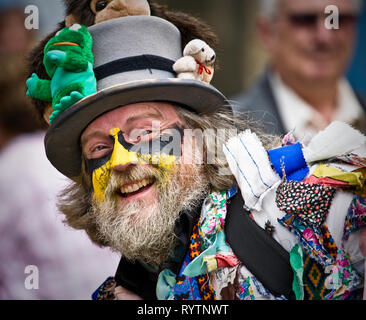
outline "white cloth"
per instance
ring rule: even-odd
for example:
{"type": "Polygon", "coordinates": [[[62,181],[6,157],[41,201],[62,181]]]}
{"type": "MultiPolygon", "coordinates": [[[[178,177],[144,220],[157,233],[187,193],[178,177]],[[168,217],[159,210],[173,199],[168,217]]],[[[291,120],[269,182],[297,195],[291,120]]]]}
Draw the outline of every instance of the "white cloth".
{"type": "MultiPolygon", "coordinates": [[[[295,136],[299,139],[307,139],[315,135],[320,130],[324,129],[328,124],[322,117],[320,113],[305,101],[283,82],[279,75],[275,73],[270,78],[271,85],[273,89],[275,99],[277,103],[280,115],[283,121],[285,129],[288,132],[295,128],[295,136]]],[[[339,80],[338,91],[338,102],[336,108],[336,112],[332,121],[340,121],[352,124],[362,117],[364,112],[356,96],[349,83],[346,79],[339,80]]]]}
{"type": "Polygon", "coordinates": [[[305,160],[308,163],[329,159],[334,157],[348,154],[358,149],[365,151],[366,137],[358,131],[354,129],[349,125],[343,122],[335,121],[330,124],[327,128],[317,134],[303,150],[305,160]]]}
{"type": "Polygon", "coordinates": [[[246,131],[230,139],[224,147],[223,149],[231,171],[235,177],[241,191],[247,209],[249,210],[253,209],[257,210],[261,210],[261,202],[267,191],[269,191],[274,184],[281,180],[278,174],[275,173],[271,166],[267,153],[258,137],[248,129],[246,131]]]}
{"type": "Polygon", "coordinates": [[[91,295],[106,278],[115,274],[120,257],[107,249],[102,249],[92,244],[84,231],[74,230],[62,223],[65,217],[56,210],[56,196],[65,186],[69,181],[53,168],[46,157],[44,149],[44,132],[30,135],[23,135],[12,141],[0,154],[0,288],[0,299],[91,299],[91,295]],[[30,290],[25,287],[25,279],[30,274],[25,274],[25,268],[30,265],[35,265],[39,271],[39,290],[30,290]]]}

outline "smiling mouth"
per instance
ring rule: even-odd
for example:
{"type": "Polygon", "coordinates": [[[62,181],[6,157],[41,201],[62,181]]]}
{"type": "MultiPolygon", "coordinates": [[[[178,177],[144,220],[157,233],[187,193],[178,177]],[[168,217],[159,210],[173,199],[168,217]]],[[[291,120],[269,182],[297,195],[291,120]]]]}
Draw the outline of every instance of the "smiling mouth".
{"type": "Polygon", "coordinates": [[[155,182],[155,178],[150,177],[152,178],[147,178],[142,180],[129,183],[126,184],[121,187],[117,192],[118,195],[124,198],[127,198],[138,194],[146,190],[152,186],[155,182]]]}

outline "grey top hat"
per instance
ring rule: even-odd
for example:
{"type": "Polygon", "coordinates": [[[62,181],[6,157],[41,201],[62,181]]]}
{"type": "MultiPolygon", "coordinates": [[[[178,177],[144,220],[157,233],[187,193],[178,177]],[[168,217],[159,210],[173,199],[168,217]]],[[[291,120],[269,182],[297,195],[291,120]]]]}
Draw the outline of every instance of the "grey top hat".
{"type": "Polygon", "coordinates": [[[171,23],[160,18],[148,16],[133,16],[110,20],[90,27],[89,30],[93,38],[93,51],[95,62],[95,73],[97,80],[98,92],[83,99],[69,108],[56,118],[48,130],[45,139],[46,154],[51,163],[62,173],[71,178],[79,177],[81,170],[81,158],[80,137],[85,128],[94,120],[103,114],[118,107],[134,103],[149,101],[160,101],[176,103],[199,113],[208,113],[225,106],[230,109],[230,105],[224,96],[219,91],[209,84],[200,81],[178,79],[172,68],[174,62],[182,56],[181,39],[179,30],[171,23]]]}

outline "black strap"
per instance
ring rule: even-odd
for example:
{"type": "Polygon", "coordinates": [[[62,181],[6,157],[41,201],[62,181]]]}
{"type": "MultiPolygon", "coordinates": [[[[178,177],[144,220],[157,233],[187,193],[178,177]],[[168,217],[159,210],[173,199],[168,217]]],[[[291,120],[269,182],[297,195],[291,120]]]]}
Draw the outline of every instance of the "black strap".
{"type": "Polygon", "coordinates": [[[163,57],[152,55],[139,55],[141,56],[136,56],[119,59],[105,64],[97,67],[93,70],[98,81],[112,75],[132,71],[149,69],[150,70],[154,69],[171,72],[173,73],[173,67],[174,61],[163,57]]]}
{"type": "Polygon", "coordinates": [[[226,238],[233,251],[245,266],[274,296],[278,297],[282,295],[289,299],[294,299],[294,295],[292,290],[293,274],[289,259],[289,254],[285,249],[250,218],[249,213],[243,208],[244,203],[240,191],[232,198],[228,208],[228,212],[225,225],[226,238]]]}
{"type": "Polygon", "coordinates": [[[139,262],[131,262],[127,260],[122,257],[119,264],[115,277],[116,282],[117,286],[121,286],[126,289],[136,294],[140,297],[145,300],[156,300],[156,291],[157,275],[153,273],[148,272],[146,268],[142,266],[139,262]]]}

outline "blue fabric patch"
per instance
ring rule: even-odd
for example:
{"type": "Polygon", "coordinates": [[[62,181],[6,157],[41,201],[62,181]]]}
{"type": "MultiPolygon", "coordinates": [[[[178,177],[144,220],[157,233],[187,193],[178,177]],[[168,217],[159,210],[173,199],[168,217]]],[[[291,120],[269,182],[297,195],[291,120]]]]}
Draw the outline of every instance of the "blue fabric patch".
{"type": "Polygon", "coordinates": [[[175,300],[202,300],[196,278],[195,277],[191,278],[189,278],[183,275],[183,273],[186,267],[190,264],[191,260],[189,254],[189,252],[187,252],[186,256],[181,269],[178,276],[176,285],[174,286],[173,290],[175,298],[175,300]]]}
{"type": "Polygon", "coordinates": [[[286,179],[289,181],[296,181],[301,182],[309,173],[309,169],[305,160],[300,143],[296,143],[296,144],[267,151],[273,166],[282,179],[283,177],[283,169],[286,175],[286,179]]]}
{"type": "Polygon", "coordinates": [[[98,288],[92,295],[92,300],[96,301],[97,299],[98,301],[98,296],[102,288],[109,282],[114,281],[114,277],[108,277],[98,288]]]}
{"type": "Polygon", "coordinates": [[[229,199],[233,197],[237,192],[237,185],[235,184],[227,193],[227,199],[229,199]]]}

